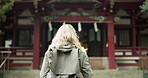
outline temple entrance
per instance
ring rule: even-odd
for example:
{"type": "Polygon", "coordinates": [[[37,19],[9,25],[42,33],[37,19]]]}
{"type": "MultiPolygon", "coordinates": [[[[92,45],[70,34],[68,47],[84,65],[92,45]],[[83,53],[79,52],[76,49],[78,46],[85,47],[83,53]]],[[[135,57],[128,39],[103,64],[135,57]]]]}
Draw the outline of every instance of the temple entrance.
{"type": "MultiPolygon", "coordinates": [[[[94,23],[81,23],[82,30],[79,33],[78,30],[78,23],[69,23],[67,24],[72,24],[76,30],[79,37],[79,39],[81,43],[83,48],[86,49],[87,53],[89,57],[103,57],[104,55],[104,51],[105,53],[104,48],[105,46],[103,44],[106,39],[104,39],[105,37],[103,36],[107,34],[104,33],[104,31],[106,28],[106,24],[101,23],[97,23],[98,31],[95,31],[94,28],[94,23]]],[[[50,46],[51,42],[51,41],[54,36],[56,33],[58,29],[63,23],[62,22],[58,23],[60,22],[52,22],[52,29],[54,30],[50,31],[48,27],[48,23],[43,23],[42,26],[43,24],[41,31],[41,42],[42,46],[41,50],[42,50],[41,55],[43,55],[42,53],[46,53],[45,52],[47,49],[49,44],[50,46]]]]}

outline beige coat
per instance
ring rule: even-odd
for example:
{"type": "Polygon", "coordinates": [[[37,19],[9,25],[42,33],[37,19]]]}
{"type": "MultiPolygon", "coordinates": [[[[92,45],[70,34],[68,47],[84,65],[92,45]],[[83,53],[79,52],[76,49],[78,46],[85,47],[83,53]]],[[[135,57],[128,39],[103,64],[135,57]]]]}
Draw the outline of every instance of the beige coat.
{"type": "Polygon", "coordinates": [[[59,49],[47,50],[44,57],[43,62],[40,73],[40,78],[69,78],[65,75],[77,74],[75,75],[79,78],[92,78],[92,73],[93,75],[91,67],[88,61],[88,57],[85,52],[79,52],[78,54],[78,49],[73,46],[69,45],[67,46],[61,46],[59,49]],[[80,57],[80,62],[79,60],[80,57]],[[79,64],[80,63],[82,64],[79,64]]]}

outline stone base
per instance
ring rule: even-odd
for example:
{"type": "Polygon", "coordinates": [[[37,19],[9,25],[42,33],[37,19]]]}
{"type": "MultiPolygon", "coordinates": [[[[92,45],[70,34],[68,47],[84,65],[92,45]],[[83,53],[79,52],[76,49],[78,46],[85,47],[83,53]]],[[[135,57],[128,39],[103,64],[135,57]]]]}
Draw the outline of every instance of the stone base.
{"type": "Polygon", "coordinates": [[[94,77],[92,78],[144,78],[143,75],[143,71],[139,70],[94,70],[94,77]]]}
{"type": "Polygon", "coordinates": [[[95,69],[103,70],[108,69],[108,57],[89,57],[89,61],[91,65],[92,69],[97,70],[95,69]]]}
{"type": "Polygon", "coordinates": [[[11,70],[3,72],[3,76],[5,76],[2,78],[39,78],[39,70],[11,70]]]}

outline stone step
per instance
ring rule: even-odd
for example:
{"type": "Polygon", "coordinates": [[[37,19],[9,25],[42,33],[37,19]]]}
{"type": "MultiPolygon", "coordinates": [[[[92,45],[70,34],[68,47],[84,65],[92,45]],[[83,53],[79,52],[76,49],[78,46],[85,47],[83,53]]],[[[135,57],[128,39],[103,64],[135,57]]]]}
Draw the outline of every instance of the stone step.
{"type": "MultiPolygon", "coordinates": [[[[143,73],[143,71],[141,70],[93,70],[94,74],[93,78],[144,78],[143,73]]],[[[5,78],[39,78],[39,74],[40,70],[8,70],[10,71],[5,71],[5,76],[4,74],[5,78]]]]}
{"type": "Polygon", "coordinates": [[[32,66],[12,66],[8,68],[10,69],[8,70],[32,70],[32,66]]]}

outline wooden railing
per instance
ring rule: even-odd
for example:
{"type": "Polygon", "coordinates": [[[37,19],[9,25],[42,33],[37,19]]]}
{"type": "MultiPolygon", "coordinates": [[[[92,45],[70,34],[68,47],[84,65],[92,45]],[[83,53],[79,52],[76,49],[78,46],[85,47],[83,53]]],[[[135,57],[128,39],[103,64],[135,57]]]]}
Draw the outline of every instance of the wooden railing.
{"type": "MultiPolygon", "coordinates": [[[[115,47],[115,56],[116,62],[118,66],[139,66],[140,69],[147,69],[148,67],[148,47],[115,47]]],[[[8,48],[4,47],[0,47],[0,64],[1,64],[3,60],[7,57],[7,53],[10,52],[11,52],[11,54],[6,63],[7,68],[6,66],[6,68],[9,69],[9,67],[16,66],[30,66],[32,65],[33,55],[33,48],[31,47],[12,47],[8,48]]]]}
{"type": "Polygon", "coordinates": [[[115,50],[115,54],[116,62],[118,66],[138,66],[140,70],[141,69],[143,70],[148,69],[148,47],[116,47],[115,50]]]}
{"type": "Polygon", "coordinates": [[[0,62],[1,64],[3,60],[7,57],[7,53],[10,52],[11,52],[11,53],[6,63],[4,64],[7,66],[6,69],[9,69],[9,67],[14,66],[31,66],[32,64],[33,56],[33,52],[32,47],[12,47],[8,48],[4,47],[0,47],[0,62]]]}

